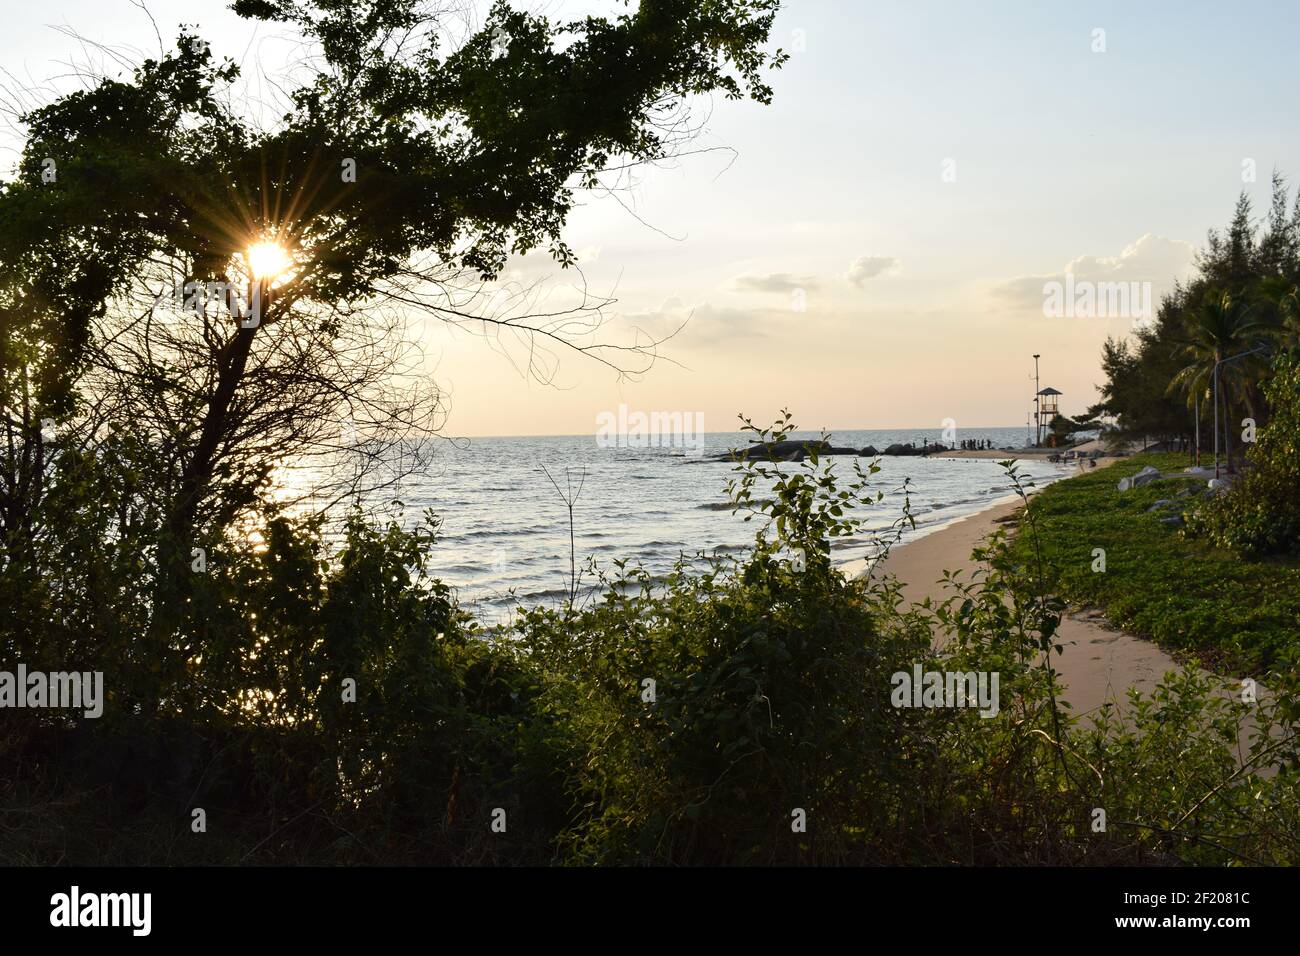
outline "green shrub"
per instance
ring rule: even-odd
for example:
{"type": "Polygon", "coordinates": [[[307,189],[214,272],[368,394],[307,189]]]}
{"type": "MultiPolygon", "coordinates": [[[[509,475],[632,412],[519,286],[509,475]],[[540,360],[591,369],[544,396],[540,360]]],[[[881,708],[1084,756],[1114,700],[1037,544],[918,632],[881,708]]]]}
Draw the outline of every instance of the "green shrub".
{"type": "Polygon", "coordinates": [[[1269,422],[1258,430],[1257,440],[1247,451],[1248,466],[1230,491],[1207,503],[1194,514],[1189,524],[1190,530],[1220,546],[1258,554],[1300,554],[1300,358],[1293,353],[1280,356],[1264,389],[1271,413],[1269,422]]]}
{"type": "MultiPolygon", "coordinates": [[[[757,523],[753,547],[740,559],[683,558],[663,582],[621,563],[590,602],[523,610],[509,627],[487,633],[459,608],[450,589],[424,573],[437,522],[412,530],[353,518],[331,544],[319,523],[263,514],[261,545],[230,528],[206,539],[210,558],[159,666],[139,668],[141,650],[129,640],[135,563],[86,561],[67,577],[42,575],[3,633],[19,660],[57,662],[73,628],[33,624],[83,587],[104,603],[74,610],[87,627],[82,659],[157,708],[75,725],[27,712],[0,715],[0,862],[141,863],[1090,864],[1300,862],[1300,809],[1297,805],[1297,666],[1283,647],[1260,706],[1237,703],[1195,670],[1169,676],[1151,696],[1131,695],[1125,715],[1110,706],[1087,723],[1064,706],[1052,663],[1062,611],[1046,495],[1036,501],[1014,543],[1001,531],[977,549],[975,572],[949,575],[950,599],[907,608],[894,581],[847,580],[831,563],[830,541],[862,530],[874,465],[844,480],[814,455],[798,465],[743,461],[729,490],[734,509],[757,523]],[[892,675],[913,669],[999,672],[999,714],[987,719],[971,708],[895,708],[892,675]],[[209,807],[209,836],[191,838],[191,807],[209,807]],[[1266,727],[1238,753],[1245,726],[1266,727]],[[506,832],[489,828],[497,809],[506,811],[506,832]],[[356,702],[343,701],[345,679],[356,680],[356,702]]],[[[67,509],[73,527],[42,543],[51,551],[100,533],[95,513],[67,509]]],[[[758,437],[777,441],[789,432],[788,418],[758,437]]],[[[9,562],[5,586],[17,587],[19,562],[9,562]]]]}
{"type": "MultiPolygon", "coordinates": [[[[552,723],[575,808],[575,821],[560,838],[567,858],[588,862],[779,862],[840,859],[865,832],[878,832],[893,815],[907,771],[905,751],[894,745],[909,721],[888,706],[889,675],[925,655],[927,640],[917,631],[882,632],[863,585],[846,580],[831,564],[826,542],[859,526],[849,509],[865,495],[865,474],[842,490],[814,455],[790,473],[755,461],[742,463],[732,490],[735,508],[761,520],[752,552],[741,562],[683,560],[660,586],[643,571],[620,566],[598,601],[586,607],[531,611],[519,621],[520,642],[541,672],[543,707],[552,723]],[[791,828],[799,810],[811,821],[805,834],[791,828]]],[[[785,429],[759,435],[773,441],[785,438],[785,429]]]]}
{"type": "Polygon", "coordinates": [[[1228,550],[1165,525],[1161,520],[1193,507],[1200,484],[1179,476],[1191,459],[1184,454],[1144,454],[1049,485],[1033,498],[1029,511],[1041,533],[1011,543],[1017,560],[1029,561],[1036,545],[1042,550],[1049,587],[1072,603],[1104,609],[1109,622],[1222,673],[1253,671],[1281,662],[1300,634],[1300,568],[1294,561],[1259,558],[1228,550]],[[1118,493],[1117,481],[1149,465],[1172,477],[1118,493]],[[1106,572],[1095,571],[1097,548],[1105,552],[1106,572]],[[1173,507],[1156,507],[1161,500],[1172,502],[1173,507]]]}

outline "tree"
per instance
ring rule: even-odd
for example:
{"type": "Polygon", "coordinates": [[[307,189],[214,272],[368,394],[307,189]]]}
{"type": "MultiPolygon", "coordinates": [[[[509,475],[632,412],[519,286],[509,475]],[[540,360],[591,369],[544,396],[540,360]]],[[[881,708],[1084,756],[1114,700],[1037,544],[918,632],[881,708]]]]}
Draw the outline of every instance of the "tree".
{"type": "Polygon", "coordinates": [[[1090,410],[1087,414],[1077,417],[1071,417],[1058,414],[1048,423],[1053,447],[1059,447],[1074,440],[1074,436],[1080,433],[1096,431],[1100,430],[1100,424],[1095,413],[1090,410]]]}
{"type": "Polygon", "coordinates": [[[1188,415],[1182,401],[1167,394],[1167,384],[1182,366],[1177,354],[1180,344],[1182,319],[1180,310],[1181,290],[1177,289],[1163,301],[1152,324],[1138,328],[1131,340],[1109,339],[1103,345],[1102,368],[1107,380],[1099,387],[1103,400],[1088,411],[1094,416],[1107,415],[1114,419],[1113,434],[1122,439],[1142,441],[1148,438],[1186,441],[1193,433],[1193,417],[1188,415]]]}
{"type": "Polygon", "coordinates": [[[1265,278],[1295,276],[1300,266],[1300,225],[1287,209],[1288,191],[1285,178],[1276,170],[1272,177],[1272,193],[1269,213],[1265,230],[1259,241],[1255,258],[1258,272],[1265,278]]]}
{"type": "MultiPolygon", "coordinates": [[[[438,410],[436,390],[418,387],[406,317],[419,314],[520,342],[531,373],[545,375],[546,344],[572,348],[625,373],[645,370],[658,342],[604,343],[595,338],[606,300],[584,295],[568,307],[535,311],[526,290],[516,291],[514,312],[483,301],[510,256],[545,246],[561,268],[576,264],[561,231],[579,191],[603,188],[602,178],[671,155],[693,135],[690,104],[704,94],[771,101],[763,71],[782,64],[785,54],[765,50],[776,0],[644,0],[634,12],[558,23],[495,2],[482,28],[449,48],[450,9],[416,0],[360,1],[235,0],[239,15],[288,24],[300,31],[309,53],[286,84],[286,111],[273,129],[260,128],[229,94],[240,70],[229,60],[218,63],[197,33],[183,33],[172,50],[140,64],[129,81],[106,78],[27,114],[28,136],[17,179],[0,193],[0,344],[6,408],[21,407],[6,473],[47,472],[50,464],[31,465],[32,425],[49,409],[88,447],[103,424],[132,439],[118,445],[156,480],[157,556],[150,639],[179,658],[186,650],[172,642],[190,591],[190,552],[198,540],[233,521],[265,488],[275,465],[305,454],[339,449],[339,417],[374,428],[376,441],[434,433],[438,410]],[[246,252],[258,241],[282,246],[291,262],[282,275],[255,277],[246,252]],[[154,307],[177,290],[214,289],[221,293],[169,324],[154,307]],[[33,380],[38,403],[17,400],[33,380]]],[[[30,482],[13,481],[2,512],[20,517],[31,510],[30,482]]]]}
{"type": "Polygon", "coordinates": [[[1189,408],[1197,396],[1210,394],[1213,400],[1221,401],[1227,421],[1231,421],[1234,401],[1252,417],[1256,417],[1256,403],[1252,385],[1259,380],[1258,368],[1262,363],[1262,356],[1224,363],[1225,359],[1247,353],[1269,334],[1269,326],[1259,318],[1248,302],[1220,290],[1209,290],[1199,308],[1190,313],[1184,342],[1180,354],[1187,363],[1169,382],[1169,391],[1185,394],[1189,408]],[[1214,387],[1217,367],[1217,393],[1214,387]]]}
{"type": "Polygon", "coordinates": [[[1209,285],[1219,287],[1235,295],[1240,295],[1252,283],[1258,264],[1256,245],[1256,227],[1252,219],[1252,204],[1244,189],[1239,195],[1232,220],[1225,235],[1221,235],[1212,228],[1207,235],[1207,249],[1198,254],[1197,263],[1201,274],[1209,285]]]}
{"type": "Polygon", "coordinates": [[[1300,436],[1300,353],[1282,351],[1275,360],[1273,373],[1266,387],[1267,397],[1275,411],[1267,426],[1260,429],[1257,442],[1249,447],[1247,456],[1252,466],[1228,492],[1205,503],[1191,515],[1190,530],[1211,540],[1215,545],[1258,554],[1294,554],[1300,551],[1300,462],[1295,453],[1300,436]]]}

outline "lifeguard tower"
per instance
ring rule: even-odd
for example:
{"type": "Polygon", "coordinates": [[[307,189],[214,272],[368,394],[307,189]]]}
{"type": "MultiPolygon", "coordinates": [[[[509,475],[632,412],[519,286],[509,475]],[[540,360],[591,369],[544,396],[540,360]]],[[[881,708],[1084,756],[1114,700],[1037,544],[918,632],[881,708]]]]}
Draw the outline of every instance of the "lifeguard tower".
{"type": "Polygon", "coordinates": [[[1041,445],[1042,428],[1048,427],[1059,413],[1059,398],[1063,393],[1051,387],[1045,387],[1037,393],[1038,409],[1037,420],[1039,438],[1037,439],[1041,445]]]}

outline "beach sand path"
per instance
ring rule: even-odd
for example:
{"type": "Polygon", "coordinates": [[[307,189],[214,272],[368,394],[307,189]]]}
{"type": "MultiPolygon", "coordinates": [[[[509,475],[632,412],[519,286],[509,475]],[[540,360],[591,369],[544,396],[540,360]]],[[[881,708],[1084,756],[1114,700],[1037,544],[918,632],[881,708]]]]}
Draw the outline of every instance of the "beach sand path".
{"type": "MultiPolygon", "coordinates": [[[[1062,620],[1058,638],[1065,650],[1053,660],[1064,686],[1063,696],[1077,715],[1087,715],[1109,700],[1124,705],[1129,686],[1148,693],[1166,673],[1179,667],[1175,660],[1153,643],[1109,627],[1099,613],[1084,609],[1069,614],[1062,620]]],[[[1021,506],[1019,500],[999,503],[919,539],[897,546],[871,573],[873,577],[888,573],[899,579],[905,600],[916,604],[928,597],[936,604],[955,593],[942,584],[944,570],[964,570],[966,579],[974,568],[970,556],[973,549],[1021,506]]]]}

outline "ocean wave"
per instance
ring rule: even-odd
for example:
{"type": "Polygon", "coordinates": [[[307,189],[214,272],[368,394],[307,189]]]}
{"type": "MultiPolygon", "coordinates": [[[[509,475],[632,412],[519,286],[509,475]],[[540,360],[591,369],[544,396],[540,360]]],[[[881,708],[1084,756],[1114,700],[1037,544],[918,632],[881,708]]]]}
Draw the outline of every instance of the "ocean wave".
{"type": "MultiPolygon", "coordinates": [[[[734,558],[751,549],[759,516],[747,524],[724,496],[723,480],[735,466],[730,461],[690,456],[679,457],[655,450],[605,456],[589,462],[589,441],[502,439],[487,444],[493,453],[485,469],[483,455],[446,458],[441,475],[413,479],[404,501],[434,505],[449,520],[434,549],[434,572],[469,598],[481,598],[485,607],[504,598],[505,587],[516,588],[515,603],[563,599],[569,575],[568,515],[543,477],[538,488],[537,461],[545,459],[561,467],[590,465],[585,489],[573,511],[579,564],[590,558],[612,573],[612,559],[624,559],[654,574],[666,573],[681,555],[700,560],[734,558]],[[665,463],[718,465],[716,470],[665,468],[665,463]],[[655,480],[654,489],[623,482],[655,480]],[[649,471],[636,466],[638,462],[654,463],[649,471]]],[[[1014,489],[997,475],[991,461],[885,460],[886,473],[873,485],[887,492],[883,504],[857,511],[858,517],[870,519],[853,536],[832,541],[836,562],[871,554],[875,535],[890,536],[903,505],[896,480],[903,472],[911,474],[916,527],[906,538],[920,537],[1009,495],[1014,489]],[[983,485],[993,477],[999,485],[983,485]]],[[[1040,487],[1059,479],[1064,473],[1036,462],[1025,462],[1026,473],[1040,487]]],[[[884,435],[836,436],[836,443],[881,446],[884,435]]],[[[769,485],[755,487],[755,497],[771,494],[769,485]]],[[[729,445],[719,439],[718,452],[729,445]]]]}
{"type": "MultiPolygon", "coordinates": [[[[535,525],[526,528],[508,529],[491,529],[439,535],[439,541],[444,543],[449,542],[469,542],[482,538],[510,537],[515,536],[521,537],[535,533],[539,528],[535,525]]],[[[559,527],[558,522],[552,522],[552,526],[559,527]]]]}

